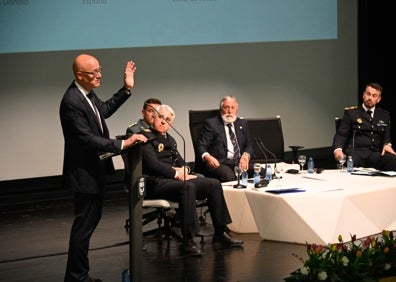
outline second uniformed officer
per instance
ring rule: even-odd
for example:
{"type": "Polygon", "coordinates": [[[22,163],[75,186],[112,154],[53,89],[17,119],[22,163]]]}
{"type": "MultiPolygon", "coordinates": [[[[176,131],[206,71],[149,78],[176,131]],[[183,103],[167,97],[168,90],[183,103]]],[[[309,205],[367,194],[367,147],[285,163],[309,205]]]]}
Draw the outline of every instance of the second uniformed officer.
{"type": "Polygon", "coordinates": [[[377,83],[368,83],[363,93],[363,102],[361,106],[346,108],[342,119],[333,140],[332,146],[334,151],[334,157],[337,161],[342,154],[353,157],[355,167],[368,167],[383,170],[396,170],[396,154],[392,147],[390,132],[390,112],[375,106],[381,101],[382,86],[377,83]]]}

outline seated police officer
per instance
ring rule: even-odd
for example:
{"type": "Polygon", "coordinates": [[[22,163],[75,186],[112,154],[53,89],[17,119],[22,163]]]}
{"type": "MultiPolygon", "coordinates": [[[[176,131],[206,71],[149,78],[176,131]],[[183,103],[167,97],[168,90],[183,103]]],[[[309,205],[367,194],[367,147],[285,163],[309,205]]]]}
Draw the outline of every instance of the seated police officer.
{"type": "Polygon", "coordinates": [[[220,245],[226,247],[242,246],[243,242],[235,239],[227,232],[227,224],[231,224],[231,218],[225,200],[221,184],[219,180],[212,178],[198,177],[190,173],[190,168],[186,166],[183,157],[178,153],[176,141],[168,132],[175,117],[175,113],[171,107],[167,105],[159,105],[156,109],[151,132],[142,132],[150,141],[142,145],[143,172],[147,177],[146,198],[161,198],[173,201],[178,202],[181,213],[181,220],[183,235],[185,242],[185,253],[196,255],[201,253],[194,242],[193,237],[200,232],[200,227],[196,207],[196,201],[206,199],[215,231],[212,241],[213,245],[220,245]]]}

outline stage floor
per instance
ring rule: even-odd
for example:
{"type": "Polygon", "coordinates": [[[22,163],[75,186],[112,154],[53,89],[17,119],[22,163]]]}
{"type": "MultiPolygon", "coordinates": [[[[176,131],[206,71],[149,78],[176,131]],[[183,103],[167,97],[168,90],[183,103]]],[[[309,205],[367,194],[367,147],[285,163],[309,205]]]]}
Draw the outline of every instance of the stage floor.
{"type": "MultiPolygon", "coordinates": [[[[231,234],[235,237],[244,240],[244,247],[232,249],[213,249],[211,245],[211,235],[213,231],[209,217],[208,224],[202,227],[201,233],[205,235],[205,242],[202,246],[204,254],[200,257],[191,257],[182,255],[177,241],[171,240],[169,244],[151,240],[145,244],[145,249],[142,253],[143,261],[143,280],[148,281],[264,281],[274,282],[281,281],[293,271],[301,266],[301,262],[293,254],[306,258],[305,245],[267,241],[262,240],[258,233],[231,234]]],[[[62,282],[66,263],[69,233],[73,217],[72,205],[68,200],[49,203],[35,203],[22,206],[2,208],[0,212],[0,281],[15,282],[35,281],[40,282],[62,282]]],[[[107,198],[102,219],[92,238],[89,255],[91,271],[91,276],[110,282],[122,281],[122,270],[129,268],[129,237],[124,228],[125,221],[129,214],[127,199],[121,196],[112,195],[107,198]]]]}

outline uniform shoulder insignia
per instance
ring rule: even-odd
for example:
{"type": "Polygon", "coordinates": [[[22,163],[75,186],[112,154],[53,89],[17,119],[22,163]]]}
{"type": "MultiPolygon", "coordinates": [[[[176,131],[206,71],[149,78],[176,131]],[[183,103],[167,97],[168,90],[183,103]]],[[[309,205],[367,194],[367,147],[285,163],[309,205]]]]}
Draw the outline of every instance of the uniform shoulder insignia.
{"type": "Polygon", "coordinates": [[[351,107],[346,107],[345,110],[350,110],[359,108],[356,106],[349,106],[351,107]]]}
{"type": "Polygon", "coordinates": [[[137,126],[137,123],[133,123],[129,125],[128,128],[131,127],[135,126],[136,124],[137,126]]]}
{"type": "Polygon", "coordinates": [[[140,128],[142,132],[152,132],[152,130],[150,128],[146,128],[142,126],[140,128]]]}
{"type": "Polygon", "coordinates": [[[378,110],[379,110],[384,112],[388,114],[390,114],[390,112],[382,108],[378,107],[378,108],[375,109],[378,110]]]}

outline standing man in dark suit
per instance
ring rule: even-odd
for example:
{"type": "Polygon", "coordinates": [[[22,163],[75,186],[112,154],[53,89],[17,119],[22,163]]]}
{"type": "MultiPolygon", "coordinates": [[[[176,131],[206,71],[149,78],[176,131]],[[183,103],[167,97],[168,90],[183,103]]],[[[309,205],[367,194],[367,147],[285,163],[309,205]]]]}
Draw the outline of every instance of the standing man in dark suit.
{"type": "Polygon", "coordinates": [[[249,167],[250,156],[253,154],[253,146],[248,127],[247,121],[238,117],[238,102],[236,98],[232,96],[225,96],[220,102],[219,115],[213,118],[206,120],[202,128],[199,139],[197,143],[198,152],[201,157],[203,162],[202,167],[199,168],[205,176],[217,178],[222,182],[233,181],[236,177],[234,171],[234,166],[239,166],[242,170],[247,171],[249,167]],[[236,140],[231,137],[236,136],[236,140]]]}
{"type": "Polygon", "coordinates": [[[392,147],[390,136],[390,116],[389,112],[375,106],[381,101],[382,86],[377,83],[368,83],[363,93],[363,101],[362,106],[346,108],[342,119],[333,140],[334,159],[338,160],[344,154],[353,157],[354,167],[369,167],[384,170],[391,170],[396,171],[396,154],[392,147]]]}
{"type": "Polygon", "coordinates": [[[106,152],[118,153],[131,146],[136,142],[146,142],[147,138],[140,134],[136,134],[125,140],[110,139],[105,119],[111,116],[131,95],[131,91],[134,86],[134,75],[136,68],[134,61],[128,61],[125,68],[123,87],[109,99],[105,101],[100,100],[93,90],[100,86],[102,75],[102,68],[95,57],[82,53],[75,58],[73,65],[74,80],[64,94],[60,106],[60,117],[64,138],[63,186],[73,191],[74,201],[74,212],[75,216],[71,230],[70,236],[68,257],[64,282],[75,282],[80,281],[85,282],[102,281],[89,276],[89,265],[88,254],[90,239],[102,215],[106,179],[105,175],[114,172],[114,168],[111,158],[101,160],[99,156],[106,152]]]}
{"type": "Polygon", "coordinates": [[[219,245],[225,247],[235,247],[240,246],[244,243],[239,240],[232,238],[228,232],[227,225],[231,223],[231,219],[224,196],[221,184],[218,180],[213,178],[199,177],[191,173],[191,169],[185,164],[185,161],[178,151],[176,141],[168,132],[175,117],[175,113],[171,107],[167,105],[159,105],[156,109],[151,132],[143,131],[146,136],[151,140],[142,146],[142,158],[143,172],[147,177],[146,181],[147,185],[146,198],[161,198],[173,201],[178,202],[181,215],[181,221],[183,228],[183,238],[185,242],[186,249],[183,250],[188,254],[200,255],[201,251],[196,247],[193,237],[199,233],[200,227],[196,207],[196,200],[200,200],[207,199],[207,203],[215,231],[212,241],[213,245],[219,245]]]}

